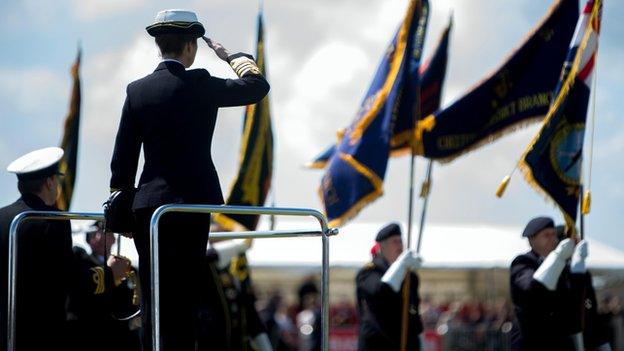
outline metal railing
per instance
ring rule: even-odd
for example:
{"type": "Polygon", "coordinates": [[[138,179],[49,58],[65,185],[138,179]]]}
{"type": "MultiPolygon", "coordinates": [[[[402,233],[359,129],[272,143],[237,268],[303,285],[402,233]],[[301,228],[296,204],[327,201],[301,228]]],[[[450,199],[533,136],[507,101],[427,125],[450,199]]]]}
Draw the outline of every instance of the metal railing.
{"type": "Polygon", "coordinates": [[[271,215],[294,216],[313,217],[317,219],[321,227],[320,231],[303,230],[291,231],[274,231],[235,232],[211,233],[209,237],[223,239],[248,238],[275,238],[321,236],[322,240],[321,302],[322,351],[329,351],[329,236],[338,234],[338,229],[328,227],[327,220],[323,214],[313,209],[242,206],[189,205],[172,205],[160,206],[152,216],[150,226],[151,267],[152,337],[153,351],[160,351],[160,312],[159,273],[158,240],[159,236],[158,225],[161,217],[166,213],[172,212],[185,213],[201,213],[210,214],[214,213],[229,214],[264,215],[271,215]]]}
{"type": "Polygon", "coordinates": [[[104,220],[103,214],[99,213],[84,213],[41,211],[29,211],[18,214],[11,222],[9,233],[9,253],[8,276],[8,285],[9,289],[8,300],[7,346],[8,351],[15,351],[16,315],[16,289],[17,267],[17,252],[18,247],[17,232],[20,224],[25,221],[34,219],[41,220],[104,220]]]}
{"type": "MultiPolygon", "coordinates": [[[[158,241],[158,224],[162,215],[169,212],[200,213],[217,213],[230,214],[304,216],[313,217],[317,219],[321,227],[321,231],[309,230],[301,230],[285,231],[281,230],[245,232],[219,232],[210,234],[211,238],[225,239],[246,238],[269,238],[310,237],[321,236],[322,242],[321,298],[322,304],[321,322],[322,332],[322,351],[329,351],[329,236],[338,234],[338,229],[334,228],[330,229],[324,214],[312,209],[254,207],[232,206],[188,205],[165,205],[158,208],[152,216],[150,228],[151,263],[152,325],[152,339],[154,351],[160,351],[160,317],[159,274],[158,241]]],[[[15,351],[16,321],[16,299],[17,259],[18,246],[17,235],[20,224],[28,220],[104,220],[103,213],[62,212],[44,211],[27,211],[16,216],[11,223],[9,233],[8,296],[7,351],[15,351]]]]}

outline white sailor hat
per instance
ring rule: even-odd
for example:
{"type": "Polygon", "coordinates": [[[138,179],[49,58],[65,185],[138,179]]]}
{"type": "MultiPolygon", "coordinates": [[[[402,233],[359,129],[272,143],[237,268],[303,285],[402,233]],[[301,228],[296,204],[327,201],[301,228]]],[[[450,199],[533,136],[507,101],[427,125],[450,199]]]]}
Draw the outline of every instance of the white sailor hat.
{"type": "Polygon", "coordinates": [[[59,171],[59,163],[64,154],[63,149],[56,147],[49,147],[30,152],[10,163],[7,168],[7,171],[16,174],[19,180],[29,180],[46,178],[56,174],[61,174],[59,171]]]}
{"type": "Polygon", "coordinates": [[[188,34],[193,35],[199,38],[205,34],[205,30],[202,24],[198,21],[197,16],[193,11],[174,9],[160,11],[157,13],[154,23],[146,28],[147,32],[154,37],[165,34],[188,34]]]}

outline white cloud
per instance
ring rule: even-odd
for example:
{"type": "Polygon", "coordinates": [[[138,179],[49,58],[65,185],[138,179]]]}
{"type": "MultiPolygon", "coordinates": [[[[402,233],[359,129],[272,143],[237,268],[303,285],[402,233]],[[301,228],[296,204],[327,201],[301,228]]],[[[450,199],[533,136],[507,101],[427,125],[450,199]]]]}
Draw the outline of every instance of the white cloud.
{"type": "Polygon", "coordinates": [[[82,135],[85,139],[100,145],[111,142],[118,124],[122,105],[125,98],[125,89],[128,83],[150,73],[156,66],[159,61],[157,50],[152,42],[143,35],[134,36],[126,48],[105,53],[86,61],[82,70],[83,84],[83,114],[82,135]]]}
{"type": "Polygon", "coordinates": [[[319,136],[326,136],[328,130],[336,129],[336,124],[331,122],[334,116],[352,116],[356,110],[356,100],[351,97],[350,101],[339,100],[339,97],[345,94],[354,84],[357,77],[365,73],[370,64],[364,52],[357,47],[344,42],[334,41],[319,48],[306,62],[301,64],[299,70],[292,78],[293,93],[291,99],[279,102],[283,108],[281,113],[288,117],[281,120],[281,129],[286,132],[281,135],[291,152],[297,151],[293,156],[301,160],[315,153],[324,146],[324,142],[319,140],[319,136]],[[306,130],[304,134],[302,127],[306,130]]]}

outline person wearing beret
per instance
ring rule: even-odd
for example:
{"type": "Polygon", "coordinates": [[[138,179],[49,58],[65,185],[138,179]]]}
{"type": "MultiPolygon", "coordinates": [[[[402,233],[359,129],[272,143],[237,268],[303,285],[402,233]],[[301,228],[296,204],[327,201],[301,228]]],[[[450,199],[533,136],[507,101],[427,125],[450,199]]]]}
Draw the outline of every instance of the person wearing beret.
{"type": "MultiPolygon", "coordinates": [[[[241,106],[257,103],[269,92],[269,86],[250,55],[240,53],[231,55],[223,46],[204,36],[205,30],[194,12],[179,10],[166,10],[158,13],[154,23],[145,29],[154,38],[163,59],[153,73],[128,85],[111,162],[111,191],[130,190],[134,187],[140,152],[143,147],[145,161],[133,204],[137,227],[133,235],[139,258],[141,285],[150,288],[149,222],[154,210],[164,204],[174,203],[219,205],[224,203],[217,173],[211,157],[211,145],[218,109],[222,107],[241,106]],[[198,48],[197,38],[202,38],[218,57],[229,64],[238,78],[226,79],[214,77],[205,69],[187,69],[193,64],[198,48]]],[[[205,258],[209,229],[209,215],[173,213],[164,215],[160,223],[160,330],[163,350],[195,350],[199,325],[199,279],[206,276],[201,263],[205,258]]],[[[143,294],[144,348],[151,349],[151,311],[150,294],[143,294]]]]}
{"type": "MultiPolygon", "coordinates": [[[[72,263],[73,257],[70,221],[27,220],[20,225],[18,232],[17,278],[16,305],[16,335],[15,344],[16,350],[64,350],[66,338],[66,310],[65,306],[72,275],[72,263]]],[[[8,262],[8,240],[10,225],[15,216],[26,211],[60,211],[55,205],[59,195],[60,180],[59,163],[63,155],[63,149],[51,147],[31,152],[14,161],[7,167],[8,171],[17,175],[17,186],[21,196],[16,202],[0,209],[0,317],[2,321],[0,328],[0,348],[4,349],[7,344],[7,336],[8,262]]]]}
{"type": "Polygon", "coordinates": [[[407,350],[422,350],[420,333],[424,330],[418,309],[420,300],[418,294],[419,279],[415,272],[421,266],[422,258],[413,250],[404,250],[400,226],[394,222],[382,228],[376,236],[376,242],[380,245],[371,262],[367,264],[356,274],[356,290],[359,319],[358,351],[376,350],[391,351],[400,349],[402,324],[403,300],[402,290],[404,286],[405,276],[410,275],[408,331],[407,350]]]}
{"type": "Polygon", "coordinates": [[[140,350],[140,344],[137,333],[130,330],[129,320],[138,313],[139,307],[138,291],[135,290],[136,284],[129,275],[132,270],[131,263],[127,258],[110,254],[112,245],[116,242],[112,232],[103,233],[105,229],[102,222],[98,221],[86,229],[86,241],[91,249],[91,253],[87,253],[82,247],[74,246],[74,266],[78,277],[70,289],[68,307],[68,329],[72,337],[70,350],[84,350],[87,344],[90,351],[104,350],[136,351],[140,350]],[[107,336],[98,339],[94,335],[107,336]]]}
{"type": "MultiPolygon", "coordinates": [[[[519,350],[539,351],[544,350],[584,350],[583,332],[585,301],[587,294],[587,271],[585,262],[588,254],[587,243],[582,240],[577,244],[569,238],[559,240],[553,220],[547,217],[537,217],[528,222],[522,235],[528,239],[531,251],[516,257],[512,262],[510,269],[510,289],[519,328],[514,332],[512,345],[519,350]]],[[[610,347],[606,343],[590,350],[609,351],[610,347]]]]}

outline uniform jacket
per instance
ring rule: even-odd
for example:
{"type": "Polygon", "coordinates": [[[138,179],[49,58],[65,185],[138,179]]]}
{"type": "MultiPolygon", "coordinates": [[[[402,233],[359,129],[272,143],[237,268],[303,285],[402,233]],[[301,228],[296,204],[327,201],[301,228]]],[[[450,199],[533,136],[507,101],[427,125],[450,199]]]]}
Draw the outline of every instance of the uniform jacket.
{"type": "Polygon", "coordinates": [[[100,263],[95,256],[89,254],[83,249],[79,247],[74,247],[74,270],[76,275],[76,279],[72,285],[70,292],[70,298],[68,307],[69,319],[84,322],[90,321],[99,323],[116,320],[115,316],[117,311],[123,306],[132,304],[132,299],[134,291],[128,287],[126,281],[122,282],[119,286],[115,286],[112,270],[105,264],[100,263]]]}
{"type": "Polygon", "coordinates": [[[72,350],[82,350],[87,344],[92,351],[103,350],[138,350],[138,339],[130,330],[128,321],[122,321],[117,318],[126,317],[131,313],[125,310],[131,307],[134,291],[128,287],[127,280],[122,282],[119,286],[115,286],[112,270],[93,255],[88,254],[85,250],[79,247],[74,247],[74,280],[69,293],[68,316],[68,322],[69,330],[72,336],[72,350]],[[94,335],[107,336],[94,343],[94,335]],[[122,309],[124,313],[119,313],[122,309]]]}
{"type": "Polygon", "coordinates": [[[110,185],[114,189],[128,189],[134,186],[140,150],[143,145],[145,161],[133,207],[134,209],[155,207],[167,203],[189,203],[222,204],[223,200],[217,174],[211,156],[211,145],[218,108],[222,107],[248,105],[259,101],[268,93],[269,85],[260,74],[248,74],[239,79],[222,79],[213,77],[204,69],[185,70],[182,64],[172,61],[166,61],[159,64],[153,73],[128,85],[111,164],[112,175],[110,185]]]}
{"type": "MultiPolygon", "coordinates": [[[[403,301],[402,290],[395,292],[390,286],[381,282],[381,278],[390,266],[386,260],[378,255],[373,261],[362,268],[358,273],[356,277],[358,309],[359,315],[359,327],[358,350],[379,350],[388,351],[399,350],[400,346],[403,301]]],[[[408,336],[408,350],[419,350],[419,335],[423,329],[422,323],[418,312],[419,300],[418,291],[419,281],[416,274],[410,272],[410,302],[408,336]]]]}
{"type": "Polygon", "coordinates": [[[569,265],[565,267],[558,281],[556,291],[551,291],[533,278],[534,273],[542,263],[542,259],[532,251],[515,258],[511,264],[510,273],[510,289],[519,326],[519,349],[535,351],[544,350],[575,350],[570,336],[582,331],[584,302],[586,295],[587,274],[570,274],[569,265]]]}
{"type": "MultiPolygon", "coordinates": [[[[72,271],[72,241],[69,221],[28,220],[20,225],[18,232],[17,293],[16,345],[18,350],[59,349],[65,340],[66,316],[65,308],[72,271]]],[[[59,211],[54,207],[48,206],[36,195],[25,194],[13,204],[0,209],[0,303],[2,323],[0,330],[2,348],[6,345],[7,321],[6,317],[8,293],[7,276],[9,227],[14,217],[20,213],[33,210],[40,211],[59,211]]]]}

